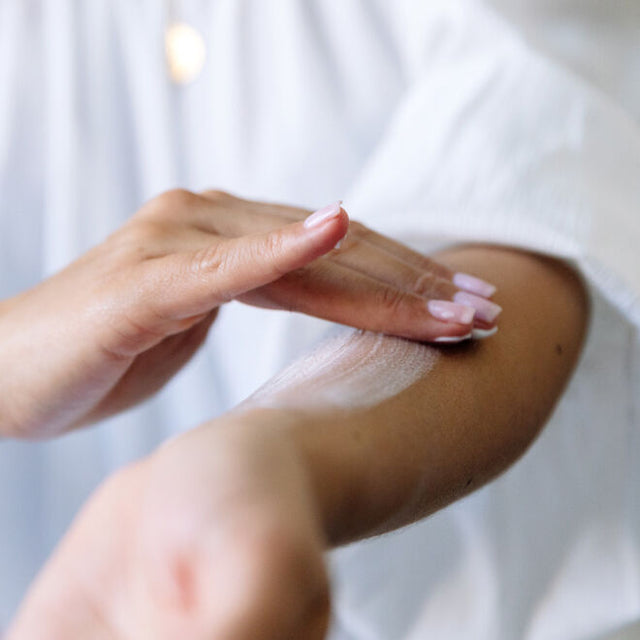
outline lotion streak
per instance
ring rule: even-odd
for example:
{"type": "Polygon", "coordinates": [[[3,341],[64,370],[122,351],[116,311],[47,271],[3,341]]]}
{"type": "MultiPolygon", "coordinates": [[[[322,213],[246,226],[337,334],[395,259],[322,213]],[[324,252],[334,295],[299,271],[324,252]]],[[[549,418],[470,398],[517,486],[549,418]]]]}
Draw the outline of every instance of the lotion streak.
{"type": "Polygon", "coordinates": [[[289,366],[249,397],[244,404],[272,407],[320,408],[330,406],[345,408],[363,408],[377,405],[405,390],[433,369],[439,357],[438,351],[431,347],[400,338],[367,332],[348,332],[326,341],[305,357],[289,366]]]}

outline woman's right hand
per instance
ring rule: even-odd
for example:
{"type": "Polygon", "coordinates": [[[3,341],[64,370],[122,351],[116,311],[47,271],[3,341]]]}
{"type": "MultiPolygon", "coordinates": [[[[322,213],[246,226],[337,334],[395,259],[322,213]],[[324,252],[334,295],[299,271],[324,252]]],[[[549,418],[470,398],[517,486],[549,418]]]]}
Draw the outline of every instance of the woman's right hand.
{"type": "Polygon", "coordinates": [[[444,267],[358,225],[353,225],[342,249],[333,252],[335,245],[347,234],[349,223],[345,212],[337,204],[311,219],[307,210],[247,201],[217,191],[199,195],[179,190],[164,194],[143,207],[124,227],[61,272],[32,289],[0,305],[0,387],[4,399],[0,407],[0,435],[33,438],[53,435],[113,414],[134,405],[158,390],[188,361],[202,343],[220,305],[234,297],[258,305],[296,310],[353,326],[428,341],[456,341],[469,334],[473,326],[486,328],[471,307],[451,302],[456,297],[481,308],[493,304],[483,298],[460,292],[453,275],[444,267]]]}
{"type": "Polygon", "coordinates": [[[0,408],[0,435],[30,438],[50,436],[109,415],[133,405],[159,389],[191,358],[206,336],[220,305],[247,291],[266,284],[330,251],[348,230],[348,217],[340,207],[272,230],[228,238],[198,220],[206,199],[187,192],[173,191],[156,198],[140,210],[124,227],[59,273],[30,290],[0,305],[0,387],[3,399],[0,408]]]}

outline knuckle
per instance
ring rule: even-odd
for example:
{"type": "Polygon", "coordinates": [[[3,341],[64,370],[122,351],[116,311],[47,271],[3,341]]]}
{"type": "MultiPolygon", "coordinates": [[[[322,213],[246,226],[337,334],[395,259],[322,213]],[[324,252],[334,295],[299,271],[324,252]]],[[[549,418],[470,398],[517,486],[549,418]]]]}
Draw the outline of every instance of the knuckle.
{"type": "Polygon", "coordinates": [[[157,196],[156,201],[159,206],[163,208],[167,208],[171,209],[175,208],[179,208],[191,205],[200,201],[200,198],[194,193],[186,189],[176,188],[167,191],[157,196]]]}
{"type": "Polygon", "coordinates": [[[207,275],[213,273],[222,273],[227,269],[228,263],[228,257],[220,244],[213,244],[194,252],[190,266],[191,270],[197,274],[207,275]]]}
{"type": "Polygon", "coordinates": [[[399,290],[389,286],[384,286],[378,292],[378,306],[384,310],[392,314],[399,312],[406,299],[405,293],[399,290]]]}
{"type": "Polygon", "coordinates": [[[200,205],[202,201],[200,196],[190,191],[176,187],[157,196],[141,209],[138,215],[141,217],[155,219],[175,218],[176,214],[194,207],[200,205]]]}
{"type": "Polygon", "coordinates": [[[230,301],[234,295],[233,291],[228,289],[228,276],[233,273],[241,258],[237,254],[228,252],[222,243],[218,245],[211,245],[194,253],[187,265],[187,278],[192,280],[195,275],[196,280],[206,285],[207,295],[210,304],[218,305],[230,301]]]}
{"type": "Polygon", "coordinates": [[[140,261],[158,255],[166,244],[167,238],[175,236],[175,230],[173,226],[158,219],[141,217],[131,219],[128,223],[109,238],[109,250],[112,257],[122,257],[127,263],[131,260],[140,261]]]}
{"type": "Polygon", "coordinates": [[[265,237],[263,242],[256,245],[255,251],[259,254],[260,257],[264,257],[271,260],[274,260],[281,255],[284,249],[284,238],[282,233],[278,232],[270,233],[265,237]]]}
{"type": "Polygon", "coordinates": [[[434,275],[430,273],[421,273],[415,280],[413,284],[413,292],[418,295],[430,297],[434,294],[437,288],[436,283],[436,279],[434,275]]]}
{"type": "Polygon", "coordinates": [[[148,219],[136,221],[129,225],[126,234],[127,239],[134,244],[151,244],[166,237],[170,231],[167,224],[159,220],[148,219]]]}
{"type": "Polygon", "coordinates": [[[223,190],[215,189],[208,189],[202,192],[202,196],[209,200],[218,201],[225,201],[230,199],[234,199],[233,195],[223,190]]]}
{"type": "Polygon", "coordinates": [[[436,277],[446,280],[450,280],[453,276],[453,272],[449,268],[433,259],[423,255],[422,257],[423,263],[423,268],[430,270],[431,274],[436,277]]]}
{"type": "Polygon", "coordinates": [[[266,265],[279,277],[285,275],[289,270],[285,268],[282,258],[285,253],[285,239],[283,233],[279,232],[270,233],[257,243],[252,243],[249,248],[250,255],[247,256],[248,262],[266,265]]]}
{"type": "Polygon", "coordinates": [[[175,188],[162,193],[149,201],[141,207],[139,211],[134,214],[131,220],[151,220],[174,219],[177,213],[201,204],[201,197],[194,193],[185,189],[175,188]]]}

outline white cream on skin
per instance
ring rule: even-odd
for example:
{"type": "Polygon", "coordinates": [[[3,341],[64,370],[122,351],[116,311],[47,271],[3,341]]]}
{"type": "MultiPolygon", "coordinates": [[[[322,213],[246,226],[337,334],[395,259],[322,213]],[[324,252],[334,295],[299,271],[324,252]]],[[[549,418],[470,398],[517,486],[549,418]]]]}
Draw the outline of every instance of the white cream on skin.
{"type": "Polygon", "coordinates": [[[400,338],[368,332],[345,330],[338,335],[324,342],[309,354],[286,368],[259,389],[243,403],[244,407],[254,405],[273,408],[288,407],[306,409],[330,406],[342,408],[361,408],[374,406],[402,392],[431,371],[439,358],[439,352],[432,347],[400,338]]]}

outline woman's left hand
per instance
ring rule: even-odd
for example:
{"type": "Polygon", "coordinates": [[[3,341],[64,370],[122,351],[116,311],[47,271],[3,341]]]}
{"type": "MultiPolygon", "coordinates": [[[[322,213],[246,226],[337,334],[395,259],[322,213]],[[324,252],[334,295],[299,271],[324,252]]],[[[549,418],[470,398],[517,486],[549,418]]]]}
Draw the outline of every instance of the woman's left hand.
{"type": "Polygon", "coordinates": [[[290,443],[278,435],[278,430],[246,429],[241,420],[227,417],[172,440],[150,458],[115,475],[103,485],[89,502],[28,594],[6,640],[83,640],[87,638],[117,640],[280,640],[284,638],[324,639],[329,619],[328,582],[323,559],[324,541],[317,512],[303,465],[290,443]]]}

